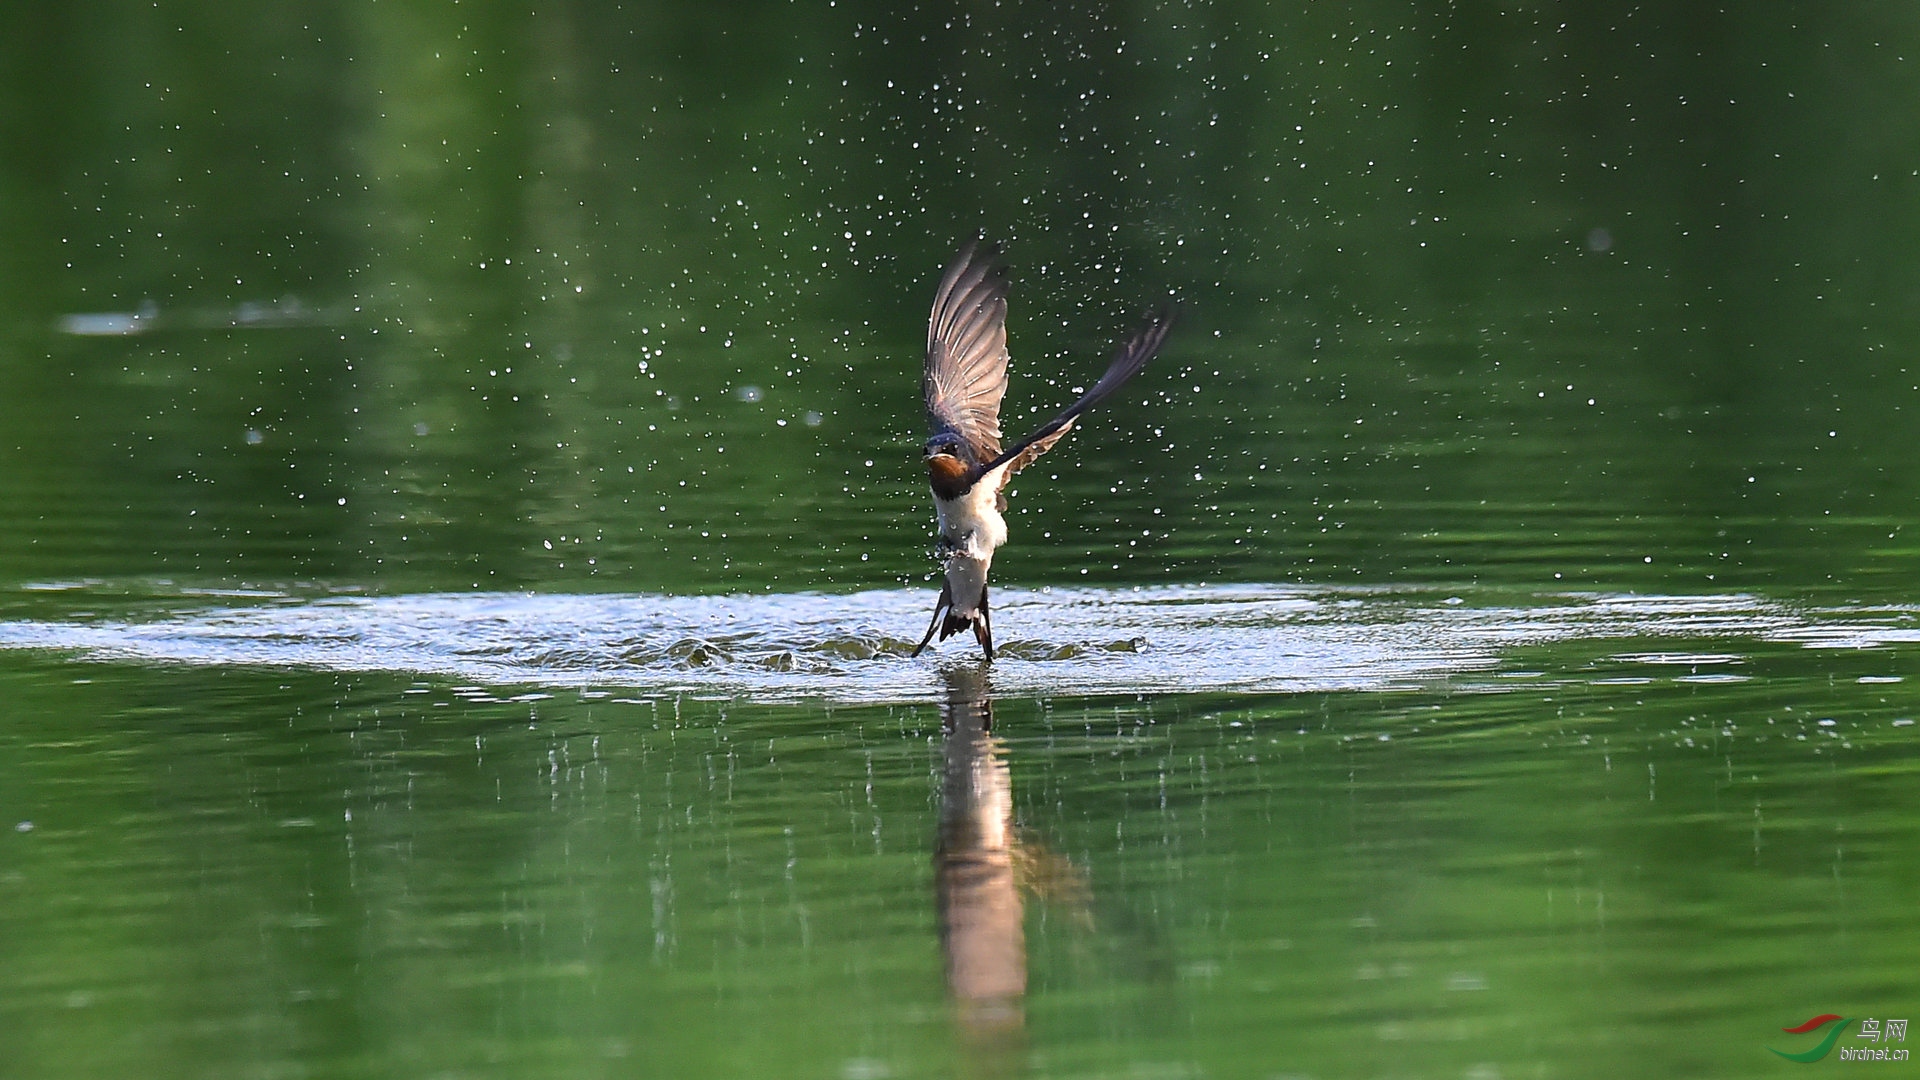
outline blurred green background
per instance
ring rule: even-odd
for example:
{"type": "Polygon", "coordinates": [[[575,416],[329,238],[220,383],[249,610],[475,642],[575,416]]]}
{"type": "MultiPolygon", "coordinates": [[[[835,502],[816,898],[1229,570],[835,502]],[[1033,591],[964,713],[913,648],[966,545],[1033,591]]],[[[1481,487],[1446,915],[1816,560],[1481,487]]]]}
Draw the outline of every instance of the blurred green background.
{"type": "Polygon", "coordinates": [[[918,379],[931,289],[958,243],[980,232],[1006,241],[1014,275],[1008,429],[1052,415],[1151,305],[1177,296],[1184,319],[1163,357],[1020,482],[996,579],[1010,586],[1271,583],[1520,604],[1555,591],[1726,594],[1869,611],[1897,629],[1866,648],[1820,650],[1744,637],[1538,643],[1468,683],[1369,693],[1002,698],[997,743],[959,754],[938,699],[856,709],[234,665],[91,664],[42,648],[0,654],[0,1076],[1334,1076],[1755,1076],[1809,1015],[1906,1016],[1914,1000],[1915,698],[1908,696],[1920,333],[1920,18],[1906,5],[1039,3],[136,3],[81,0],[0,8],[0,607],[9,621],[162,619],[221,590],[291,606],[330,592],[765,593],[932,587],[918,379]],[[1017,831],[1028,984],[1021,1025],[983,1033],[952,1014],[934,858],[955,803],[942,778],[998,764],[1017,831]]]}
{"type": "Polygon", "coordinates": [[[1015,270],[1009,427],[1059,408],[1150,303],[1177,294],[1188,316],[1169,353],[1017,497],[1009,580],[1491,581],[1664,588],[1881,589],[1908,581],[1912,409],[1917,171],[1914,24],[1898,6],[1823,4],[1723,11],[1585,5],[1007,5],[987,7],[773,4],[723,14],[671,5],[570,3],[531,9],[364,3],[259,9],[171,3],[14,5],[0,43],[0,425],[0,494],[15,524],[0,537],[0,577],[186,573],[258,581],[350,578],[384,590],[490,586],[654,590],[849,589],[921,576],[930,518],[915,464],[923,314],[940,267],[968,234],[1005,238],[1015,270]],[[67,316],[146,311],[134,337],[75,334],[67,316]]]}

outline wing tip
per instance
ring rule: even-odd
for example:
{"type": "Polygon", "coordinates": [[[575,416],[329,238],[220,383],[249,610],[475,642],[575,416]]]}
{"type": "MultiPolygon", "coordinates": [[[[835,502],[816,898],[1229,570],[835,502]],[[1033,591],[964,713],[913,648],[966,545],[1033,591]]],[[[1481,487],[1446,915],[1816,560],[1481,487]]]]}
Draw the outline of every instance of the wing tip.
{"type": "Polygon", "coordinates": [[[1140,325],[1118,345],[1108,377],[1117,376],[1122,382],[1144,368],[1162,349],[1179,317],[1180,302],[1172,298],[1151,310],[1145,322],[1140,325]]]}
{"type": "Polygon", "coordinates": [[[1004,246],[1001,242],[989,240],[983,232],[974,235],[964,241],[948,264],[943,277],[943,291],[970,271],[977,270],[987,273],[997,271],[1003,277],[1006,269],[1004,262],[1004,246]]]}
{"type": "Polygon", "coordinates": [[[1132,337],[1139,338],[1150,334],[1162,340],[1169,334],[1173,326],[1181,319],[1184,308],[1182,300],[1176,296],[1167,298],[1149,309],[1144,323],[1132,337]]]}
{"type": "Polygon", "coordinates": [[[947,266],[937,288],[929,327],[931,344],[963,318],[965,309],[970,306],[977,309],[1004,306],[1009,289],[1008,271],[999,242],[987,242],[983,234],[965,242],[947,266]]]}

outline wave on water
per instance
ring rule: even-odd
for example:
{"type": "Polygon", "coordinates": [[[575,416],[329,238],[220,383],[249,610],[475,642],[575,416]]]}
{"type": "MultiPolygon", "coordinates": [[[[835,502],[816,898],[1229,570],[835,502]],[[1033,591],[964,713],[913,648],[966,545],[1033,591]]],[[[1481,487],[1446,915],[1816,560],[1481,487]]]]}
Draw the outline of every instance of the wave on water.
{"type": "MultiPolygon", "coordinates": [[[[935,595],[921,588],[846,594],[686,596],[489,593],[306,597],[255,592],[176,597],[181,605],[138,617],[0,621],[0,648],[59,651],[87,660],[400,672],[500,686],[623,688],[650,694],[853,702],[917,701],[943,692],[943,668],[980,662],[978,648],[964,635],[911,659],[935,595]]],[[[1513,649],[1576,639],[1764,639],[1853,648],[1920,632],[1888,626],[1832,623],[1782,604],[1745,596],[1545,596],[1528,606],[1486,606],[1431,592],[1238,585],[1113,589],[995,590],[995,628],[1002,640],[993,672],[997,693],[1082,695],[1184,692],[1280,692],[1402,689],[1492,670],[1513,649]]]]}

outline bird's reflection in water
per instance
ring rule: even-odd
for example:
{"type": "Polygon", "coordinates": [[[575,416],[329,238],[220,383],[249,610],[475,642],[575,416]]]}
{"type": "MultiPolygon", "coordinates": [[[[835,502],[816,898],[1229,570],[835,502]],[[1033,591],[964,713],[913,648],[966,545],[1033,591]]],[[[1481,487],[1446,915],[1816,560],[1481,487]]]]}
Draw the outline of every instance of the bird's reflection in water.
{"type": "Polygon", "coordinates": [[[1024,1000],[1028,979],[1023,886],[1044,898],[1062,900],[1082,923],[1089,921],[1085,878],[1070,862],[1021,837],[1014,820],[1011,774],[1001,741],[993,735],[992,702],[983,667],[947,669],[947,699],[941,708],[944,745],[942,796],[935,860],[936,894],[948,985],[962,1032],[1012,1050],[1012,1038],[1024,1028],[1024,1000]]]}
{"type": "Polygon", "coordinates": [[[942,709],[944,762],[939,834],[935,850],[936,888],[947,980],[962,1027],[981,1032],[1018,1030],[1023,1024],[1027,976],[1023,905],[1014,864],[1014,831],[1010,769],[992,732],[992,707],[983,671],[973,668],[948,669],[948,698],[942,709]]]}

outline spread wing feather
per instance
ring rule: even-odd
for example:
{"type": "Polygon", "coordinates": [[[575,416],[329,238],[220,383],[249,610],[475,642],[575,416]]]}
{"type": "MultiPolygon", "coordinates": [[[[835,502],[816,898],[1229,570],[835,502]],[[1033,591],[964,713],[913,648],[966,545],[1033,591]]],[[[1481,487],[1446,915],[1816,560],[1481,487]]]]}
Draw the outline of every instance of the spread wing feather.
{"type": "Polygon", "coordinates": [[[945,272],[937,291],[929,323],[927,355],[923,378],[923,392],[932,432],[951,431],[965,442],[976,468],[1001,456],[1000,406],[1007,387],[1007,355],[1005,326],[1007,283],[998,245],[983,245],[977,240],[966,245],[945,272]]]}
{"type": "Polygon", "coordinates": [[[1149,323],[1133,334],[1117,351],[1107,370],[1097,382],[1067,409],[1006,451],[995,456],[982,472],[987,472],[1004,464],[1008,465],[1001,481],[1003,489],[1008,479],[1042,455],[1070,431],[1079,415],[1111,394],[1146,365],[1161,348],[1173,323],[1173,311],[1169,308],[1156,313],[1149,323]]]}

